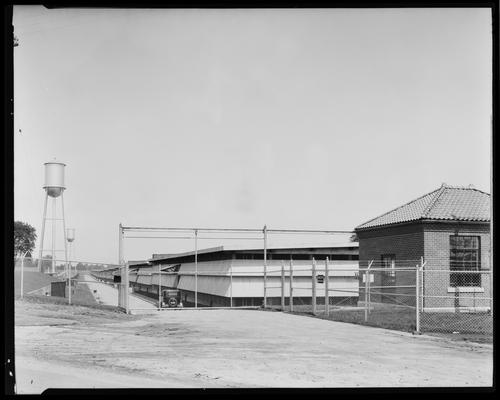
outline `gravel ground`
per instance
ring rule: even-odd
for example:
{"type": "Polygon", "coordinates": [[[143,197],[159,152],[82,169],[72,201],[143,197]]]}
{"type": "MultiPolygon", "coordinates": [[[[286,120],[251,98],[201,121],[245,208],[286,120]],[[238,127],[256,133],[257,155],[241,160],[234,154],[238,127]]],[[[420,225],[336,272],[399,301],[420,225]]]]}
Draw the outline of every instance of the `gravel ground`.
{"type": "Polygon", "coordinates": [[[439,338],[413,335],[406,333],[312,318],[284,313],[255,310],[189,310],[165,311],[152,315],[128,315],[104,309],[51,304],[40,304],[16,300],[16,376],[18,393],[39,393],[49,387],[208,387],[392,387],[445,386],[492,386],[492,346],[488,344],[460,343],[439,338]]]}

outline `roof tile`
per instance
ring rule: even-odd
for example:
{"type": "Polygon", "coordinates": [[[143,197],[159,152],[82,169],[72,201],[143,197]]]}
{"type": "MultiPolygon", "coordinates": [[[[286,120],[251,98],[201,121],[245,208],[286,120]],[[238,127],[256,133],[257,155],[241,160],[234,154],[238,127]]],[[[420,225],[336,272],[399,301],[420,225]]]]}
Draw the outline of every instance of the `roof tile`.
{"type": "Polygon", "coordinates": [[[363,229],[419,220],[423,219],[442,220],[479,221],[490,222],[490,195],[486,193],[470,187],[454,187],[443,185],[439,188],[399,207],[379,216],[360,225],[355,229],[363,229]]]}

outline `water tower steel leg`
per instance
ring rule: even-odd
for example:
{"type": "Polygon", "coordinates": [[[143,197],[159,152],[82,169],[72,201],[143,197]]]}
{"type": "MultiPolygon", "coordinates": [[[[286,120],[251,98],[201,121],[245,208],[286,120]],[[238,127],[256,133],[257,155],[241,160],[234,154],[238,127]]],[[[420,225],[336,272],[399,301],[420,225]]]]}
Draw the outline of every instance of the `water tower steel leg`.
{"type": "Polygon", "coordinates": [[[42,222],[42,226],[41,237],[39,253],[38,266],[38,271],[42,273],[42,263],[43,245],[45,229],[46,217],[47,207],[48,195],[46,192],[44,206],[44,210],[42,222]]]}
{"type": "Polygon", "coordinates": [[[64,240],[65,260],[66,270],[68,274],[68,284],[69,288],[68,301],[70,305],[71,303],[71,271],[68,266],[67,242],[67,240],[65,222],[64,201],[63,191],[61,194],[62,216],[63,228],[64,236],[64,240]]]}
{"type": "Polygon", "coordinates": [[[52,248],[51,246],[52,252],[52,273],[55,273],[55,266],[56,262],[55,251],[55,242],[56,228],[55,224],[56,218],[56,199],[54,196],[52,204],[52,248]]]}

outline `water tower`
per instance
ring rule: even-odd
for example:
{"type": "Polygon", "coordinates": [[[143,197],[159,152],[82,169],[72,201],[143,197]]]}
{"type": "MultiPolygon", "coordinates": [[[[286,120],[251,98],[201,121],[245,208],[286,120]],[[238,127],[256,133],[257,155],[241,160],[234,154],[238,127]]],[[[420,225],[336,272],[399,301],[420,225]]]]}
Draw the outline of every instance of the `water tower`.
{"type": "Polygon", "coordinates": [[[47,220],[51,220],[52,234],[51,248],[52,264],[51,272],[55,274],[55,266],[57,258],[56,252],[64,251],[64,259],[67,266],[67,245],[64,210],[64,197],[63,193],[66,188],[64,184],[64,170],[66,164],[55,161],[45,163],[45,181],[43,187],[46,193],[45,198],[40,245],[38,265],[38,270],[42,273],[42,258],[45,250],[43,246],[44,242],[45,229],[47,220]],[[64,237],[64,250],[56,249],[56,222],[62,221],[62,230],[64,237]],[[51,218],[47,218],[47,205],[49,197],[52,198],[52,213],[51,218]],[[62,218],[57,218],[56,209],[57,202],[60,197],[61,211],[62,218]]]}

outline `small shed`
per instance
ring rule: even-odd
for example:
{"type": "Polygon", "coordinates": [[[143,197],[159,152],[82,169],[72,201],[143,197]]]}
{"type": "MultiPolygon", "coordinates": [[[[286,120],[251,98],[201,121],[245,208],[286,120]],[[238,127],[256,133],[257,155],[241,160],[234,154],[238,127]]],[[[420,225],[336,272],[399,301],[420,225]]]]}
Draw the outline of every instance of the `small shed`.
{"type": "Polygon", "coordinates": [[[490,238],[491,198],[489,194],[471,187],[455,187],[444,184],[435,190],[368,221],[358,226],[356,230],[359,241],[359,258],[360,268],[366,268],[371,260],[378,269],[373,286],[378,293],[371,296],[371,300],[377,302],[396,302],[415,305],[416,264],[423,258],[425,265],[422,282],[423,307],[428,310],[437,309],[451,310],[457,307],[487,307],[491,296],[491,264],[490,260],[491,244],[490,238]],[[468,294],[459,298],[458,303],[455,293],[468,294]]]}
{"type": "Polygon", "coordinates": [[[60,297],[66,297],[66,281],[54,281],[56,282],[51,282],[51,296],[60,297]]]}

